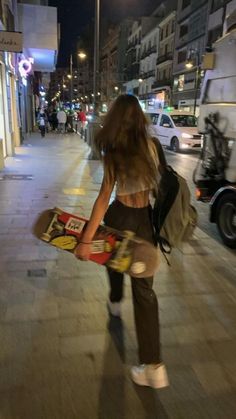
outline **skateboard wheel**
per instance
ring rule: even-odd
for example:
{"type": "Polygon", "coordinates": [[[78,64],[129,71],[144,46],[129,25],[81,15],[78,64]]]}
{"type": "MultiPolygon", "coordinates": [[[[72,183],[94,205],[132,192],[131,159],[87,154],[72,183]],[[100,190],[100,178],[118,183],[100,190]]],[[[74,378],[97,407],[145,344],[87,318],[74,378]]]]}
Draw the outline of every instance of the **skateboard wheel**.
{"type": "Polygon", "coordinates": [[[135,262],[131,265],[130,270],[131,275],[132,273],[135,274],[135,275],[144,273],[146,270],[146,264],[142,262],[135,262]]]}

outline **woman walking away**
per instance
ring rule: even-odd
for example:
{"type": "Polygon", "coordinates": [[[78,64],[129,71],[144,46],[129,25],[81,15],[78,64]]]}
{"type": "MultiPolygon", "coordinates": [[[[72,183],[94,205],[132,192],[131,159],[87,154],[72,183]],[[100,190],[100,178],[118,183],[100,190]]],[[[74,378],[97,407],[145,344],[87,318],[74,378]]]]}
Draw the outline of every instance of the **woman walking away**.
{"type": "MultiPolygon", "coordinates": [[[[104,165],[104,176],[99,194],[94,204],[89,222],[80,243],[76,249],[76,256],[82,260],[88,260],[91,250],[91,243],[96,230],[103,219],[106,225],[121,230],[130,230],[140,237],[153,243],[153,231],[151,219],[151,209],[149,201],[149,196],[157,182],[159,163],[156,147],[152,139],[148,137],[147,121],[136,97],[129,95],[122,95],[117,98],[105,119],[102,127],[95,139],[96,146],[104,165]],[[116,188],[116,195],[115,199],[108,208],[110,198],[114,187],[116,188]]],[[[165,367],[162,362],[160,350],[158,305],[156,296],[152,288],[153,284],[153,278],[136,279],[131,277],[132,294],[140,365],[132,368],[131,373],[132,379],[136,384],[159,388],[168,386],[168,379],[165,367]]],[[[108,309],[111,315],[120,317],[121,311],[121,301],[123,297],[123,274],[108,269],[108,273],[110,285],[110,293],[108,303],[108,309]]]]}
{"type": "Polygon", "coordinates": [[[41,136],[44,137],[45,137],[46,131],[47,120],[47,116],[44,110],[42,109],[41,109],[38,115],[38,119],[39,129],[41,133],[41,136]]]}

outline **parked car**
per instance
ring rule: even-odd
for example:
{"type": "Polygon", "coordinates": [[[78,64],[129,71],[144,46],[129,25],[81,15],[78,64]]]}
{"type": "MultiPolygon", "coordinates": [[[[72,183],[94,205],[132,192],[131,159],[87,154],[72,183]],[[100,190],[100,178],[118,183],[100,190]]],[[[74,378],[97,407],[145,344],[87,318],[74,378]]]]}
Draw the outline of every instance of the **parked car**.
{"type": "Polygon", "coordinates": [[[186,112],[178,110],[169,111],[151,112],[145,112],[150,122],[149,133],[154,137],[158,138],[163,146],[170,147],[173,151],[177,152],[181,150],[188,149],[192,149],[201,148],[202,140],[202,136],[198,133],[197,124],[197,118],[193,114],[186,112]]]}

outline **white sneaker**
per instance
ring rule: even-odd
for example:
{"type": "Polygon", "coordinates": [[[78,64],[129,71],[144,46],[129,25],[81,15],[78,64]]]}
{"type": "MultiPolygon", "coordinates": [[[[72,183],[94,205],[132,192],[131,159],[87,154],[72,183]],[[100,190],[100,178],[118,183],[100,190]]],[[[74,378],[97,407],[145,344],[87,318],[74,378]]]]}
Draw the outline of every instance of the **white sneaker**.
{"type": "Polygon", "coordinates": [[[149,386],[153,388],[160,388],[167,387],[169,384],[167,372],[164,364],[159,364],[158,366],[151,364],[144,365],[146,364],[144,364],[139,366],[135,366],[131,368],[131,373],[132,379],[136,384],[144,386],[149,386]]]}
{"type": "Polygon", "coordinates": [[[109,300],[108,299],[107,304],[108,310],[111,315],[115,317],[121,317],[121,303],[119,302],[114,302],[114,303],[109,300]]]}

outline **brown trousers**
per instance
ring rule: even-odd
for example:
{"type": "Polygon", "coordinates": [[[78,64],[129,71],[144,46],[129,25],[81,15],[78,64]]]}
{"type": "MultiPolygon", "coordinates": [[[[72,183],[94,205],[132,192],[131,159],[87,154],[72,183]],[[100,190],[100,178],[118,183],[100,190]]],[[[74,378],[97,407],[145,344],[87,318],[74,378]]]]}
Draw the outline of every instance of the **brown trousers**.
{"type": "MultiPolygon", "coordinates": [[[[156,295],[152,288],[153,284],[153,277],[140,279],[131,277],[132,292],[135,322],[137,338],[139,350],[139,359],[141,364],[161,363],[159,329],[159,323],[158,304],[156,295]]],[[[134,232],[140,237],[152,243],[153,243],[153,229],[151,221],[151,207],[138,208],[128,207],[124,205],[116,199],[109,207],[105,215],[104,220],[106,225],[119,230],[129,230],[134,232]]],[[[123,297],[123,291],[124,275],[109,269],[108,270],[110,285],[110,302],[120,302],[123,297]]]]}

